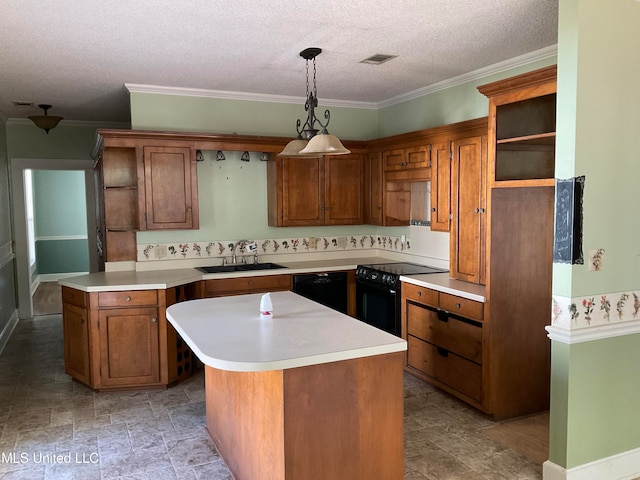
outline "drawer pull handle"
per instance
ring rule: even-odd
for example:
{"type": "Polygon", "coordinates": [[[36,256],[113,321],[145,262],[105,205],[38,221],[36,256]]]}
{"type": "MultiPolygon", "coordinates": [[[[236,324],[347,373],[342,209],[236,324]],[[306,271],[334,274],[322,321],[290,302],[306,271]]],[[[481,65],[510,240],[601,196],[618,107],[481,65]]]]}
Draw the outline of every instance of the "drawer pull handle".
{"type": "Polygon", "coordinates": [[[445,358],[447,358],[449,353],[446,349],[440,347],[436,347],[439,355],[445,358]]]}
{"type": "Polygon", "coordinates": [[[151,321],[152,323],[156,323],[157,322],[157,318],[153,317],[152,316],[151,321]]]}
{"type": "Polygon", "coordinates": [[[461,308],[461,303],[456,303],[456,308],[461,308]]]}
{"type": "Polygon", "coordinates": [[[126,296],[125,301],[129,302],[130,300],[131,302],[131,298],[130,296],[126,296]]]}

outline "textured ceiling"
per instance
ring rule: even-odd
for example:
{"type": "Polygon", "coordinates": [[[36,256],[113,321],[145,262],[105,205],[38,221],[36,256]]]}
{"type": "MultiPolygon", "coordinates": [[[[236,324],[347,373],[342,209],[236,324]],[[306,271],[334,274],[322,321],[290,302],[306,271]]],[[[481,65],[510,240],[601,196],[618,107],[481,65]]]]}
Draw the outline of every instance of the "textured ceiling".
{"type": "Polygon", "coordinates": [[[1,0],[0,7],[0,111],[6,118],[21,118],[41,112],[37,107],[14,107],[13,101],[53,104],[50,114],[63,116],[67,120],[129,122],[129,99],[124,83],[299,97],[305,96],[305,63],[298,53],[309,45],[324,49],[317,59],[318,99],[377,104],[451,78],[556,44],[558,0],[233,0],[1,0]],[[377,67],[358,62],[377,53],[399,56],[377,67]]]}

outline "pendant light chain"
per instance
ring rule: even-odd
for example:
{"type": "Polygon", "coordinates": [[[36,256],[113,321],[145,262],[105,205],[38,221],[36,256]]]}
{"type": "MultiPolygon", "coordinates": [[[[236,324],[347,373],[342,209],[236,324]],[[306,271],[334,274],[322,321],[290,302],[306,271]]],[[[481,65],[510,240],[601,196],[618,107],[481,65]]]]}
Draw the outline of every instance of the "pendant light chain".
{"type": "Polygon", "coordinates": [[[342,155],[351,153],[340,141],[337,137],[328,133],[327,128],[330,121],[330,113],[328,109],[324,111],[324,123],[316,117],[315,110],[318,106],[316,70],[316,56],[323,52],[320,48],[310,47],[300,52],[300,56],[306,60],[306,89],[305,110],[308,114],[304,124],[301,119],[297,119],[296,124],[297,138],[288,143],[278,156],[291,157],[312,157],[316,158],[320,155],[342,155]],[[310,90],[309,60],[313,60],[313,91],[310,90]]]}
{"type": "Polygon", "coordinates": [[[309,61],[307,58],[306,63],[306,96],[308,99],[309,95],[309,61]]]}
{"type": "Polygon", "coordinates": [[[314,95],[317,100],[317,92],[316,73],[316,60],[314,56],[313,61],[313,85],[314,95]]]}

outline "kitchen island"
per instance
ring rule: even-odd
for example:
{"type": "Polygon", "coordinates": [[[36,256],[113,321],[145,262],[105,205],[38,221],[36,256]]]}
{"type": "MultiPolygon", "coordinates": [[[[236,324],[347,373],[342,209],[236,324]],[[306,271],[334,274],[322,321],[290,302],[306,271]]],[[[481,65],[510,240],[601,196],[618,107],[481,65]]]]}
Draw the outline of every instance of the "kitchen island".
{"type": "Polygon", "coordinates": [[[259,318],[260,294],[187,301],[167,308],[167,318],[205,366],[206,413],[208,431],[235,478],[241,480],[403,479],[403,366],[406,347],[405,341],[291,292],[273,292],[272,297],[274,318],[266,321],[259,318]]]}

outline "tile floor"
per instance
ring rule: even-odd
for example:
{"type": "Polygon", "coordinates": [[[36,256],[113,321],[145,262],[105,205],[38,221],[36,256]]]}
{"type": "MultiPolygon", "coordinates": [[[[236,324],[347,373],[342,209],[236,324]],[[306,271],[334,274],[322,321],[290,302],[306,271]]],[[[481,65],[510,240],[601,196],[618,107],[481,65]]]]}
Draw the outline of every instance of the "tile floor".
{"type": "MultiPolygon", "coordinates": [[[[20,321],[0,358],[0,479],[110,479],[145,480],[194,479],[220,480],[233,478],[211,441],[205,429],[203,375],[199,374],[171,389],[112,393],[95,393],[64,374],[63,364],[61,315],[51,315],[20,321]]],[[[532,480],[541,478],[541,466],[532,463],[515,451],[498,443],[483,432],[492,422],[453,398],[406,374],[405,382],[405,480],[532,480]]]]}

